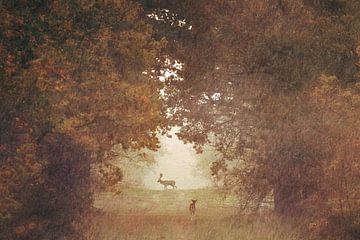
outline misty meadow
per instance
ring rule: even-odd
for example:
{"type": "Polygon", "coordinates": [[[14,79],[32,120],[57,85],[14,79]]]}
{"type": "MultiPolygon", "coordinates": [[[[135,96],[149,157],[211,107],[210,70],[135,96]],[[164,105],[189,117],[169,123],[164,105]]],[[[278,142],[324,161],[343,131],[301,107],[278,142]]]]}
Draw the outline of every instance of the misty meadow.
{"type": "Polygon", "coordinates": [[[206,240],[360,240],[360,1],[356,0],[0,0],[0,240],[206,240]]]}

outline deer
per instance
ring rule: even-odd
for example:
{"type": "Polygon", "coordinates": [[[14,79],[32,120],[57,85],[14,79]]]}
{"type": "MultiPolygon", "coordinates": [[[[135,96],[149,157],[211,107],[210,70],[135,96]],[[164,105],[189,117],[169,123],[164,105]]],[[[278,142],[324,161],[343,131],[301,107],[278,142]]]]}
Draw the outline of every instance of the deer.
{"type": "Polygon", "coordinates": [[[163,185],[164,185],[164,189],[167,189],[167,185],[168,187],[169,185],[173,187],[173,189],[176,188],[177,190],[177,186],[175,184],[177,183],[173,180],[164,180],[160,179],[164,176],[162,175],[164,174],[160,173],[160,178],[159,176],[158,182],[163,185]]]}
{"type": "Polygon", "coordinates": [[[192,199],[190,204],[189,207],[190,214],[191,218],[195,215],[196,210],[196,206],[195,205],[197,201],[196,199],[194,200],[192,199]]]}

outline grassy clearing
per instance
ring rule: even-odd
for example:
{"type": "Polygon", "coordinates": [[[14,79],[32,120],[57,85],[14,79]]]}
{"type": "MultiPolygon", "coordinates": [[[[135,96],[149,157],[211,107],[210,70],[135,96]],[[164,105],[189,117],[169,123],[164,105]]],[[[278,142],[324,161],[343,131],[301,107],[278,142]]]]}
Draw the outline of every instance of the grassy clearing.
{"type": "Polygon", "coordinates": [[[238,239],[247,240],[296,240],[304,239],[299,233],[288,225],[280,222],[274,218],[269,214],[264,214],[254,217],[238,217],[236,207],[236,202],[235,198],[230,198],[224,199],[219,193],[214,190],[209,189],[189,190],[169,190],[159,191],[139,189],[124,189],[121,194],[115,196],[111,193],[105,193],[98,196],[95,202],[95,207],[100,209],[100,213],[89,219],[86,235],[88,240],[141,240],[177,239],[212,240],[238,239]],[[188,213],[188,206],[190,199],[198,199],[197,209],[197,213],[194,219],[191,219],[188,213]]]}

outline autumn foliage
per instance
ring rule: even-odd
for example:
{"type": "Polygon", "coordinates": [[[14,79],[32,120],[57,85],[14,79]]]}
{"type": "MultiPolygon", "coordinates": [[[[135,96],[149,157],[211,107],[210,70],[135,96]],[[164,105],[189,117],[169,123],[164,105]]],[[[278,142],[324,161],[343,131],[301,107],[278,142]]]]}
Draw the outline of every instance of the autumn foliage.
{"type": "Polygon", "coordinates": [[[210,163],[211,172],[224,191],[238,194],[241,209],[258,211],[269,199],[273,199],[275,213],[286,219],[303,219],[310,237],[325,239],[358,239],[360,230],[359,188],[360,184],[359,145],[360,107],[359,63],[360,5],[357,0],[250,0],[236,1],[214,0],[108,0],[80,0],[2,0],[0,6],[0,239],[54,239],[69,235],[82,238],[76,230],[76,220],[91,208],[92,170],[97,169],[103,185],[117,183],[122,177],[123,172],[107,162],[115,145],[125,151],[146,148],[154,150],[160,147],[156,135],[174,125],[182,127],[177,136],[186,142],[192,142],[200,154],[209,144],[216,152],[216,159],[210,163]],[[174,70],[177,74],[159,81],[159,74],[174,70]]]}
{"type": "Polygon", "coordinates": [[[178,20],[186,19],[186,24],[166,37],[174,39],[168,53],[184,62],[183,81],[178,81],[176,90],[168,87],[169,97],[179,117],[173,120],[183,127],[179,135],[184,141],[194,142],[199,151],[208,145],[217,150],[216,160],[210,163],[214,178],[225,191],[236,193],[242,201],[243,209],[257,210],[271,198],[274,202],[274,210],[279,216],[291,219],[302,219],[309,224],[309,236],[322,239],[359,239],[359,153],[358,149],[359,121],[359,40],[360,27],[359,2],[351,0],[313,1],[304,0],[254,1],[215,1],[183,1],[171,4],[166,1],[146,1],[148,7],[166,7],[170,10],[159,24],[162,29],[178,20]],[[183,54],[191,51],[195,54],[183,54]]]}
{"type": "Polygon", "coordinates": [[[155,132],[165,126],[164,109],[158,94],[161,86],[153,70],[162,63],[156,60],[165,44],[164,40],[154,38],[154,29],[145,21],[140,5],[132,1],[0,1],[0,81],[0,127],[0,163],[0,233],[1,239],[40,239],[55,239],[62,236],[77,234],[72,226],[75,219],[88,210],[91,202],[90,165],[102,161],[107,152],[115,145],[121,145],[124,149],[159,148],[155,132]]]}

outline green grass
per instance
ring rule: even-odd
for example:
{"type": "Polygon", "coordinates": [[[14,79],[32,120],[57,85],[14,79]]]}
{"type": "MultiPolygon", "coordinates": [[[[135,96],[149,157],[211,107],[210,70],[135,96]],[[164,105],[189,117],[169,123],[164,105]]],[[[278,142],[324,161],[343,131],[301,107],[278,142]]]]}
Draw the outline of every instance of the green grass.
{"type": "Polygon", "coordinates": [[[169,239],[172,240],[182,239],[191,240],[218,240],[236,239],[247,240],[296,240],[305,239],[300,234],[288,225],[279,221],[268,213],[256,216],[245,216],[241,217],[237,214],[236,201],[235,197],[224,199],[222,195],[216,191],[211,189],[187,190],[166,190],[162,191],[139,189],[123,188],[120,194],[106,193],[97,196],[94,206],[99,209],[99,213],[88,219],[86,231],[86,240],[136,240],[140,239],[149,240],[169,239]],[[188,210],[190,199],[198,199],[196,216],[191,220],[188,210]]]}

